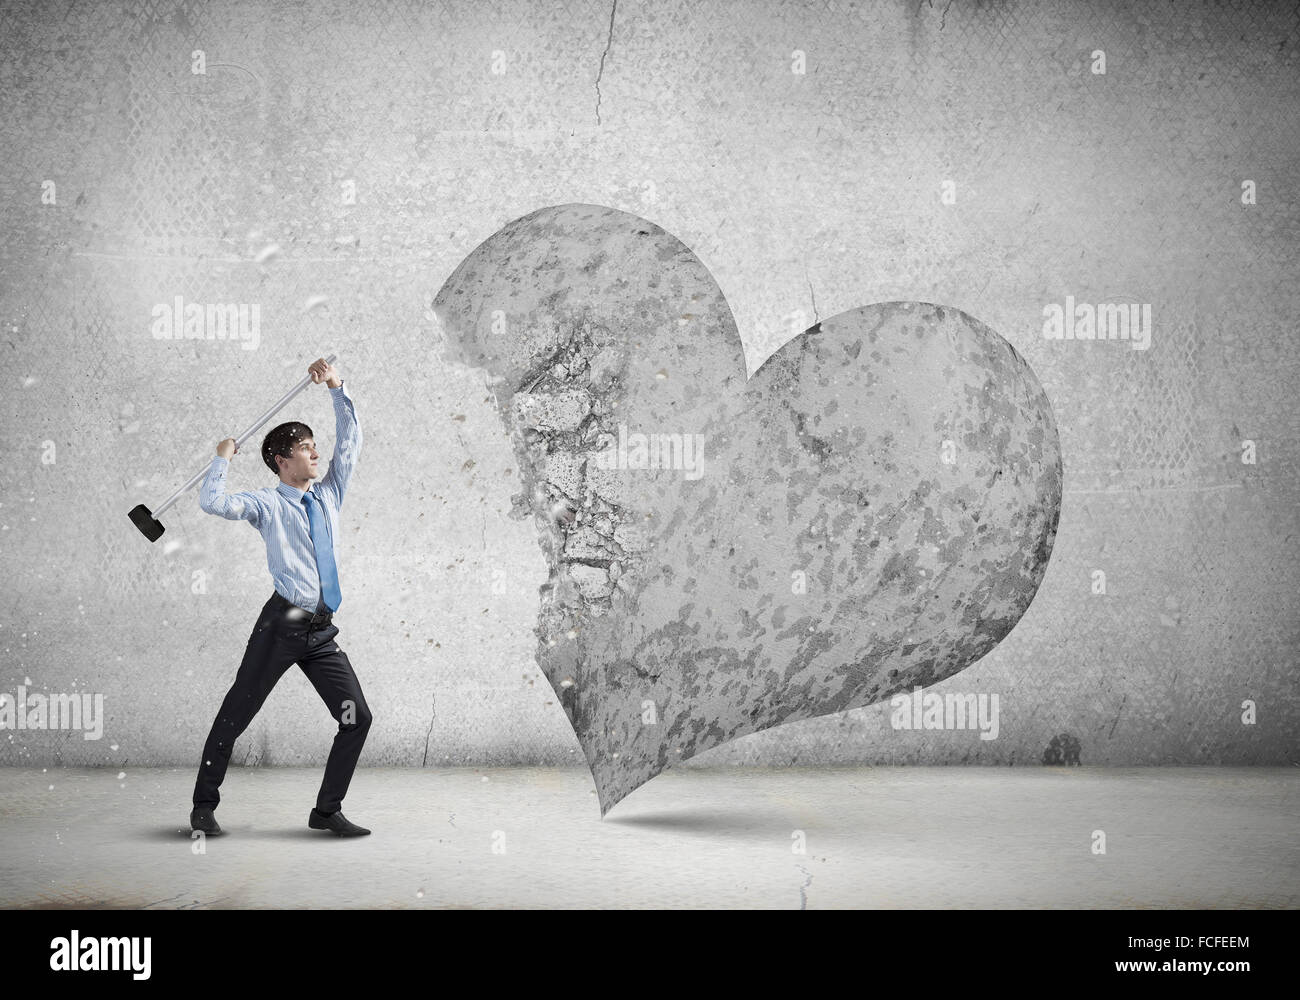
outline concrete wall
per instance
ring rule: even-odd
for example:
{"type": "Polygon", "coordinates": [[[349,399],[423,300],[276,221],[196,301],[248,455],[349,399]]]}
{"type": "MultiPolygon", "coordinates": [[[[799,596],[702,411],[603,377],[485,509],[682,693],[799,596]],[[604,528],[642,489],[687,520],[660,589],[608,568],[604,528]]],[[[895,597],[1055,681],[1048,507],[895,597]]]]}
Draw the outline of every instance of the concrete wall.
{"type": "MultiPolygon", "coordinates": [[[[895,731],[887,703],[780,727],[707,751],[698,763],[1036,763],[1066,747],[1086,764],[1300,763],[1296,674],[1300,451],[1296,408],[1300,21],[1293,6],[850,3],[644,4],[60,3],[0,7],[0,416],[0,691],[103,694],[104,732],[4,731],[4,764],[193,765],[271,584],[257,532],[201,513],[193,494],[163,517],[168,532],[151,546],[125,518],[133,505],[156,505],[328,351],[336,348],[367,439],[343,513],[341,635],[376,718],[361,764],[583,762],[575,737],[533,655],[538,594],[548,572],[533,524],[507,516],[519,476],[481,373],[445,362],[432,334],[431,298],[465,255],[509,221],[543,206],[576,202],[611,206],[651,219],[692,248],[727,294],[752,372],[784,341],[819,319],[868,303],[904,299],[955,305],[1002,333],[1031,364],[1053,405],[1064,455],[1065,495],[1053,560],[1028,614],[996,650],[937,689],[1000,695],[999,738],[963,731],[895,731]],[[1045,306],[1076,302],[1151,304],[1151,346],[1044,339],[1045,306]],[[153,309],[178,298],[258,307],[258,342],[155,338],[153,309]]],[[[237,747],[235,760],[269,765],[323,762],[334,726],[303,676],[291,669],[237,747]]],[[[280,418],[308,421],[327,450],[334,444],[326,390],[313,387],[280,418]]],[[[232,491],[273,482],[249,446],[231,465],[232,491]]]]}

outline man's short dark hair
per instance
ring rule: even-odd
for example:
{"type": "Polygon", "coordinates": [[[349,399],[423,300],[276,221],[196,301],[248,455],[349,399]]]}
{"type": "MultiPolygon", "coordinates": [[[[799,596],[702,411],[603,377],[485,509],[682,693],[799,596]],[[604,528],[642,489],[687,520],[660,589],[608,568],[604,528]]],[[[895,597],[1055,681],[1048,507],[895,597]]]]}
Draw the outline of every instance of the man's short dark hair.
{"type": "Polygon", "coordinates": [[[292,458],[294,449],[301,440],[315,437],[309,425],[294,421],[275,426],[265,437],[261,449],[262,458],[272,472],[279,476],[280,471],[275,460],[275,455],[280,455],[288,459],[292,458]]]}

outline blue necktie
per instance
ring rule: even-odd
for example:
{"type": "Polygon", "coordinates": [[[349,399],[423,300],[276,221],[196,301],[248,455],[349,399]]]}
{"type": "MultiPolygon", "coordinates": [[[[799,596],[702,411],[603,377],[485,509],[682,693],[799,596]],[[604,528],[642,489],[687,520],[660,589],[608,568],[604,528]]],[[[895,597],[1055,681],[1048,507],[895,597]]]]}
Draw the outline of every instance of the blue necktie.
{"type": "Polygon", "coordinates": [[[303,502],[307,505],[309,521],[309,533],[313,543],[324,602],[330,612],[336,611],[341,603],[341,598],[335,562],[324,513],[318,500],[311,492],[306,492],[303,497],[303,502]]]}

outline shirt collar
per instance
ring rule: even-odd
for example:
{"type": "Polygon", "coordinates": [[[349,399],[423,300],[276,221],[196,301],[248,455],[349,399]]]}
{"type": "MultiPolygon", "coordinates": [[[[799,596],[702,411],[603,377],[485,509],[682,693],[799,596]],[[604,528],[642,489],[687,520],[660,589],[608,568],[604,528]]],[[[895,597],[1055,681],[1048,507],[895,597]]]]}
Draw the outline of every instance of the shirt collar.
{"type": "Polygon", "coordinates": [[[301,504],[304,496],[307,491],[301,490],[281,481],[276,488],[282,495],[296,503],[301,504]]]}

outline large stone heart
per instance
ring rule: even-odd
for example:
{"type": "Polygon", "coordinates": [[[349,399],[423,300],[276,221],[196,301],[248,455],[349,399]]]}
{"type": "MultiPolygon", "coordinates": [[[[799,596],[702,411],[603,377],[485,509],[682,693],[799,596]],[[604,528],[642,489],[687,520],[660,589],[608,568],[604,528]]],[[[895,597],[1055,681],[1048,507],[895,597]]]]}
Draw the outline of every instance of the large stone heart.
{"type": "Polygon", "coordinates": [[[448,357],[486,370],[526,483],[515,508],[535,517],[552,574],[541,590],[537,658],[577,733],[596,783],[601,812],[672,764],[749,732],[872,703],[947,678],[978,660],[1014,628],[1040,585],[1052,549],[1063,490],[1059,442],[1050,404],[1029,366],[1003,337],[957,309],[907,301],[869,305],[829,318],[786,343],[747,382],[740,338],[723,294],[690,249],[651,222],[614,209],[574,204],[543,208],[509,224],[470,253],[438,292],[433,306],[448,357]]]}

